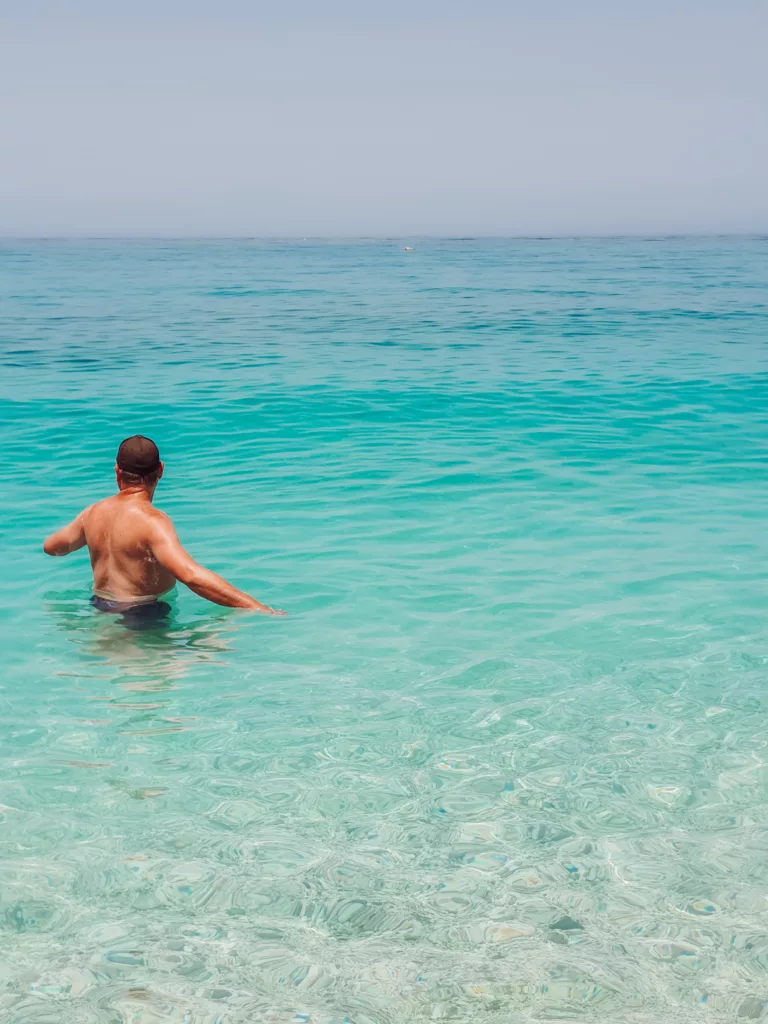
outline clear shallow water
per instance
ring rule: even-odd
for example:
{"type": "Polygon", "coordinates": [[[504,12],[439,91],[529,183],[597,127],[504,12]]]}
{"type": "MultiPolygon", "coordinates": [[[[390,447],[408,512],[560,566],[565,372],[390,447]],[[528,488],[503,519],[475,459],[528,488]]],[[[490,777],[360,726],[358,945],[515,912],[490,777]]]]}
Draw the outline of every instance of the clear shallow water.
{"type": "Polygon", "coordinates": [[[768,814],[766,512],[768,240],[426,241],[404,254],[395,243],[3,243],[0,247],[0,400],[3,561],[0,597],[3,660],[0,729],[0,1019],[17,1024],[40,1022],[401,1024],[425,1021],[727,1021],[765,1017],[768,998],[768,814]],[[157,496],[195,556],[290,614],[284,621],[227,613],[182,592],[168,626],[136,634],[89,610],[87,558],[44,559],[41,537],[108,489],[116,443],[136,430],[157,438],[168,468],[157,496]]]}

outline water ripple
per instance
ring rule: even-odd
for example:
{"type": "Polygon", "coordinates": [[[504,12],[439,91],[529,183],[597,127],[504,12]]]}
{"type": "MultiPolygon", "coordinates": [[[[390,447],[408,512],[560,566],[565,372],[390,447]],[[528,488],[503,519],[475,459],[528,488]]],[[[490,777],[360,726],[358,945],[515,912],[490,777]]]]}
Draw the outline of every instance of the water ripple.
{"type": "Polygon", "coordinates": [[[768,1012],[768,946],[764,937],[768,792],[765,671],[766,453],[765,240],[425,242],[408,259],[386,243],[1,243],[0,391],[6,548],[0,598],[4,661],[0,734],[0,1018],[15,1024],[214,1024],[415,1024],[422,1021],[724,1021],[762,1019],[768,1012]],[[157,436],[169,467],[158,496],[196,556],[292,614],[280,622],[232,615],[181,593],[168,626],[135,634],[90,610],[84,558],[44,561],[38,551],[44,533],[108,487],[115,443],[136,428],[157,436]]]}

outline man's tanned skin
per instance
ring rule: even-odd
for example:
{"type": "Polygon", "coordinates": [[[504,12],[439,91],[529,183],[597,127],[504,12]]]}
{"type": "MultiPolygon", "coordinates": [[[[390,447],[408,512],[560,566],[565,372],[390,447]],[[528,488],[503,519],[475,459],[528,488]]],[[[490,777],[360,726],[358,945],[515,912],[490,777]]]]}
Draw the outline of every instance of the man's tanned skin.
{"type": "MultiPolygon", "coordinates": [[[[44,553],[54,556],[66,555],[87,545],[93,571],[95,594],[118,606],[144,603],[162,595],[172,588],[177,580],[205,599],[222,606],[254,610],[272,615],[282,615],[286,613],[268,607],[195,562],[182,546],[169,517],[153,506],[152,499],[164,468],[153,442],[138,437],[128,439],[121,447],[115,467],[118,493],[86,508],[72,523],[49,536],[44,543],[44,553]],[[140,460],[134,460],[136,472],[130,472],[120,465],[122,450],[132,442],[147,442],[155,454],[156,462],[150,473],[141,476],[140,460]]],[[[130,456],[122,462],[131,466],[130,456]]]]}

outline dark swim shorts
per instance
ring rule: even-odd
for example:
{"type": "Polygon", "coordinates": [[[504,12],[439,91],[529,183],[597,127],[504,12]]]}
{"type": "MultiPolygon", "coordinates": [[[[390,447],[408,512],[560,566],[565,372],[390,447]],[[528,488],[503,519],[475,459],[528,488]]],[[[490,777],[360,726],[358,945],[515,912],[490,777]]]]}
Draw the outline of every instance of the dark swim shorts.
{"type": "Polygon", "coordinates": [[[98,595],[93,595],[90,601],[91,605],[98,611],[122,616],[121,623],[131,628],[144,628],[155,623],[164,618],[170,613],[171,607],[169,603],[159,600],[132,605],[128,603],[109,600],[98,595]]]}

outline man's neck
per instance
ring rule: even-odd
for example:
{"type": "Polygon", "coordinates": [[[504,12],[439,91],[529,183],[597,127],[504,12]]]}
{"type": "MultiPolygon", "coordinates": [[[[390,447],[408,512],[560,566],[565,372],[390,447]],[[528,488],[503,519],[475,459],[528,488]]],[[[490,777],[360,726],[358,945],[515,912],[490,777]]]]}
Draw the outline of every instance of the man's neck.
{"type": "Polygon", "coordinates": [[[120,497],[129,498],[136,498],[139,500],[145,500],[151,504],[154,492],[154,488],[150,489],[141,485],[135,485],[121,488],[118,493],[120,497]]]}

